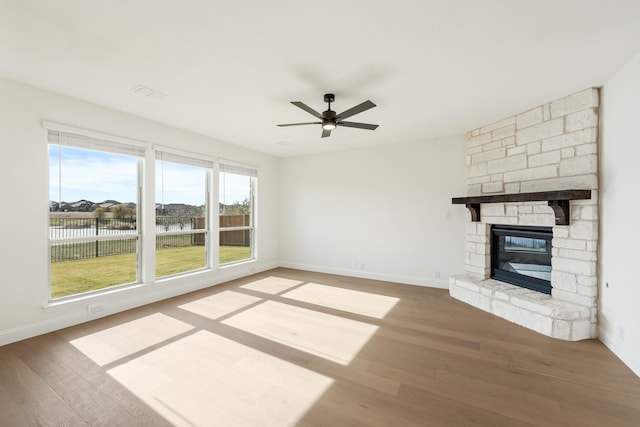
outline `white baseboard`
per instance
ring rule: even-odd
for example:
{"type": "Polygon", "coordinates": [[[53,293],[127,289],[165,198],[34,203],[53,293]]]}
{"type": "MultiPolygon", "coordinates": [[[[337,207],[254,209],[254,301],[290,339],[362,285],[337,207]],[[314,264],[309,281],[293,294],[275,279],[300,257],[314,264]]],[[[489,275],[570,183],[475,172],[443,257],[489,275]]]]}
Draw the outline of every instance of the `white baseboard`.
{"type": "Polygon", "coordinates": [[[87,313],[74,313],[67,316],[59,317],[42,321],[19,326],[19,327],[7,329],[0,332],[0,346],[8,344],[61,329],[78,324],[82,323],[89,320],[87,313]]]}
{"type": "Polygon", "coordinates": [[[130,289],[124,289],[120,292],[104,295],[98,295],[93,298],[66,305],[62,304],[55,307],[43,309],[48,312],[49,318],[36,322],[26,324],[0,331],[0,346],[79,324],[85,322],[191,292],[206,288],[275,268],[281,265],[277,262],[258,265],[253,263],[238,264],[217,270],[215,276],[205,275],[197,279],[176,278],[176,280],[157,283],[149,286],[153,288],[150,292],[147,286],[130,289]],[[87,312],[88,303],[101,305],[101,312],[92,314],[87,312]]]}
{"type": "Polygon", "coordinates": [[[640,360],[636,352],[631,352],[625,349],[621,342],[616,339],[610,334],[606,332],[603,327],[598,326],[598,339],[608,348],[626,365],[640,378],[640,360]]]}
{"type": "Polygon", "coordinates": [[[288,262],[281,262],[280,265],[282,267],[322,273],[332,274],[391,282],[443,289],[449,289],[448,279],[426,279],[422,277],[398,275],[353,269],[343,268],[288,262]]]}

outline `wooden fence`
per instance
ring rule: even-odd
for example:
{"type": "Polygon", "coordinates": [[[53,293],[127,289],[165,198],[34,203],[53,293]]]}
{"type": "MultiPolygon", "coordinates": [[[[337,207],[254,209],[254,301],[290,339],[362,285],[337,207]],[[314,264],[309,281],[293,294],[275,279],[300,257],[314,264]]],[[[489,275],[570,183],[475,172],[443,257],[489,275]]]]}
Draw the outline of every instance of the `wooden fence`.
{"type": "MultiPolygon", "coordinates": [[[[251,230],[231,230],[229,231],[220,231],[220,235],[219,237],[221,246],[238,246],[249,247],[251,240],[251,230]]],[[[225,215],[219,217],[220,221],[219,223],[220,228],[231,227],[242,227],[251,225],[250,219],[250,215],[225,215]]]]}

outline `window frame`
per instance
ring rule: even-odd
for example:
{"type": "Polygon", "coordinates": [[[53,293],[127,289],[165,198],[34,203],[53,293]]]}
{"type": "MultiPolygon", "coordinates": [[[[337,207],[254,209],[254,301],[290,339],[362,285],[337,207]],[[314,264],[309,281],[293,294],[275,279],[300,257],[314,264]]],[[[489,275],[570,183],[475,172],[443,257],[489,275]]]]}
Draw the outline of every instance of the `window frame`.
{"type": "MultiPolygon", "coordinates": [[[[153,147],[155,160],[154,169],[157,172],[158,161],[166,161],[172,163],[202,167],[205,169],[205,210],[204,214],[205,222],[205,229],[178,230],[159,232],[156,227],[155,220],[158,214],[154,211],[154,240],[161,236],[203,234],[205,245],[205,265],[201,268],[181,272],[162,276],[156,276],[157,272],[157,246],[154,254],[156,268],[154,268],[153,276],[155,281],[163,281],[169,279],[203,271],[211,271],[216,264],[212,260],[214,251],[213,248],[212,236],[214,232],[212,228],[211,207],[213,180],[215,169],[215,163],[214,159],[204,155],[180,150],[177,150],[167,147],[157,145],[153,147]]],[[[156,191],[160,183],[157,179],[157,173],[154,178],[154,209],[159,200],[155,200],[156,191]]]]}
{"type": "MultiPolygon", "coordinates": [[[[219,159],[218,180],[218,187],[220,187],[222,173],[231,173],[250,177],[250,197],[251,209],[249,215],[249,225],[245,226],[225,227],[218,227],[218,234],[228,231],[249,231],[250,239],[250,257],[225,263],[219,263],[219,267],[222,268],[248,262],[255,261],[257,258],[256,244],[257,240],[257,192],[258,171],[257,167],[224,159],[219,159]]],[[[218,207],[217,214],[217,224],[220,224],[220,211],[218,207]]],[[[220,206],[222,196],[218,193],[218,206],[220,206]]],[[[218,263],[219,259],[220,241],[218,241],[218,263]]]]}
{"type": "MultiPolygon", "coordinates": [[[[56,238],[52,238],[49,231],[47,242],[48,265],[47,298],[49,304],[56,304],[86,298],[91,296],[113,292],[114,290],[138,286],[142,283],[143,271],[143,229],[144,207],[142,203],[143,197],[143,180],[145,169],[145,159],[148,145],[144,142],[48,121],[43,121],[42,126],[47,132],[47,158],[49,159],[50,145],[58,145],[59,148],[66,147],[110,154],[127,155],[136,158],[136,229],[134,233],[120,234],[109,234],[86,236],[76,236],[56,238]],[[53,298],[52,290],[51,253],[53,245],[124,240],[129,240],[135,239],[136,254],[135,261],[136,279],[132,282],[113,285],[98,289],[53,298]],[[57,143],[51,140],[57,135],[57,143]]],[[[49,170],[48,188],[51,187],[51,179],[49,170]]],[[[51,217],[47,215],[48,225],[51,217]]]]}

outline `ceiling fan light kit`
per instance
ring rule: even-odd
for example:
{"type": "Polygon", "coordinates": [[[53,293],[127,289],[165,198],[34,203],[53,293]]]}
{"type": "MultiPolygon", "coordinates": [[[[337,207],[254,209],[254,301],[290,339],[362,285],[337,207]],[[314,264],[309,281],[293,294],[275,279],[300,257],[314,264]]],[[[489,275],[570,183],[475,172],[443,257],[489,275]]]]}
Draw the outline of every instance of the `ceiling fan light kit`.
{"type": "Polygon", "coordinates": [[[335,99],[335,94],[324,94],[324,101],[328,103],[328,108],[322,114],[303,103],[299,101],[290,102],[294,105],[312,115],[322,121],[316,122],[293,123],[276,125],[282,127],[315,124],[321,124],[323,130],[321,136],[323,138],[331,135],[331,131],[340,126],[371,130],[375,130],[379,125],[353,122],[346,122],[342,120],[377,106],[374,103],[368,100],[349,109],[339,114],[331,109],[331,104],[335,99]]]}

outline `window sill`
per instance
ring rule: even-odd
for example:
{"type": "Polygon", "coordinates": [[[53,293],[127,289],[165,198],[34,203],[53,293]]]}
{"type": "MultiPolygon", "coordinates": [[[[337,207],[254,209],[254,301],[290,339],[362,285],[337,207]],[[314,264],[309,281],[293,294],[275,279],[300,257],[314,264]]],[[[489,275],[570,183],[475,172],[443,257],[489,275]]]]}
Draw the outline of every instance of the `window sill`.
{"type": "Polygon", "coordinates": [[[182,273],[178,273],[171,275],[165,276],[158,278],[156,278],[154,284],[161,285],[165,283],[170,282],[177,279],[188,278],[188,277],[197,276],[213,271],[211,268],[203,268],[201,269],[193,270],[182,273]]]}
{"type": "Polygon", "coordinates": [[[233,267],[251,264],[258,262],[256,258],[251,258],[249,259],[239,260],[239,261],[228,263],[223,264],[219,265],[219,269],[221,270],[233,267]]]}
{"type": "Polygon", "coordinates": [[[133,289],[137,289],[148,286],[142,283],[134,283],[119,286],[99,291],[95,291],[83,294],[79,294],[75,296],[62,297],[62,298],[51,300],[42,307],[44,311],[54,310],[61,307],[67,307],[71,305],[89,302],[105,296],[129,291],[133,289]]]}

